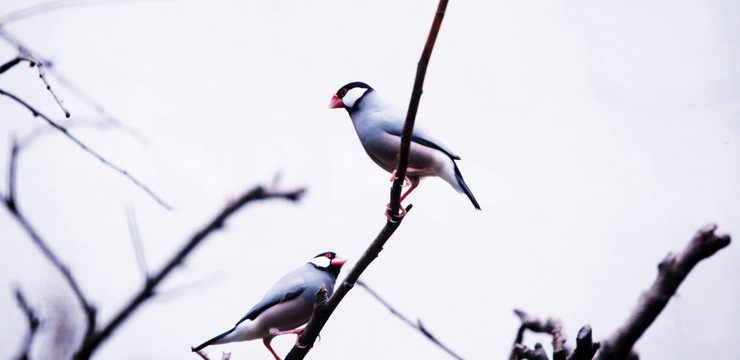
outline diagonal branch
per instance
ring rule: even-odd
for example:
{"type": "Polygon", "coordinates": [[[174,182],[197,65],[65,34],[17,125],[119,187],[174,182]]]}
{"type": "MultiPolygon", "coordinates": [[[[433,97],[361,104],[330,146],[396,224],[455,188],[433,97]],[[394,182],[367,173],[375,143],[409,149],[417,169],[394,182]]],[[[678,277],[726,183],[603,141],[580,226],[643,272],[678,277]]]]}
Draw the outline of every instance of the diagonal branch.
{"type": "Polygon", "coordinates": [[[51,126],[59,131],[88,153],[109,167],[121,174],[127,178],[144,191],[157,202],[168,210],[172,207],[166,203],[148,187],[136,178],[131,175],[128,171],[112,163],[86,145],[74,136],[64,127],[52,120],[47,116],[37,110],[24,101],[13,94],[1,89],[0,90],[0,95],[4,95],[12,99],[28,109],[32,113],[34,117],[40,117],[46,121],[51,126]]]}
{"type": "MultiPolygon", "coordinates": [[[[401,209],[400,195],[408,164],[411,137],[416,114],[422,91],[422,87],[426,70],[447,4],[447,0],[440,0],[436,14],[423,52],[419,62],[410,105],[403,131],[398,167],[396,171],[397,178],[394,182],[391,189],[391,208],[387,211],[390,217],[375,239],[366,250],[331,297],[325,307],[316,308],[313,315],[296,344],[286,356],[286,360],[298,360],[303,359],[312,347],[321,330],[333,312],[348,292],[352,289],[362,273],[379,254],[382,250],[384,245],[399,226],[403,216],[398,215],[401,209]]],[[[411,204],[405,209],[406,213],[411,209],[411,204]]]]}
{"type": "Polygon", "coordinates": [[[428,339],[450,355],[456,359],[461,360],[463,358],[443,344],[423,326],[420,320],[414,322],[405,316],[397,310],[370,288],[362,280],[358,280],[356,284],[362,287],[372,296],[390,311],[394,315],[396,316],[408,325],[421,333],[428,339]]]}
{"type": "Polygon", "coordinates": [[[91,334],[94,329],[96,318],[96,309],[87,299],[82,290],[69,269],[57,256],[51,249],[18,208],[15,188],[16,176],[17,157],[19,153],[19,148],[17,142],[13,138],[10,161],[9,160],[8,190],[8,194],[2,197],[3,203],[11,214],[21,226],[41,252],[60,274],[71,289],[84,312],[86,317],[86,333],[91,334]]]}
{"type": "Polygon", "coordinates": [[[602,360],[623,359],[628,357],[634,345],[637,341],[665,307],[670,299],[675,293],[678,287],[692,269],[702,260],[711,256],[721,249],[729,245],[731,241],[729,234],[724,234],[717,236],[714,232],[718,226],[714,224],[709,224],[698,231],[683,251],[677,254],[669,253],[663,261],[658,266],[659,273],[657,278],[650,288],[642,295],[636,308],[626,322],[613,334],[607,340],[603,341],[601,349],[598,353],[597,359],[602,360]]]}
{"type": "Polygon", "coordinates": [[[416,116],[421,98],[426,71],[432,52],[445,12],[448,0],[440,0],[438,6],[423,52],[419,61],[406,119],[401,139],[401,149],[400,149],[398,166],[395,173],[396,178],[391,189],[391,195],[390,208],[388,214],[397,220],[399,212],[401,208],[400,199],[402,187],[406,177],[410,148],[411,139],[416,116]]]}
{"type": "Polygon", "coordinates": [[[220,229],[227,218],[248,203],[258,200],[280,198],[296,201],[301,197],[305,189],[298,189],[290,191],[282,191],[272,188],[268,189],[258,186],[243,194],[239,199],[230,202],[215,218],[199,231],[155,274],[146,281],[143,287],[118,313],[114,315],[111,321],[99,331],[85,338],[81,347],[73,359],[89,359],[96,349],[132,314],[147,300],[154,296],[157,286],[178,266],[182,263],[197,245],[213,232],[220,229]]]}
{"type": "Polygon", "coordinates": [[[28,303],[20,288],[16,288],[15,293],[16,299],[28,322],[29,332],[25,339],[21,348],[21,351],[17,359],[22,360],[28,360],[33,340],[41,324],[41,322],[34,310],[28,303]]]}

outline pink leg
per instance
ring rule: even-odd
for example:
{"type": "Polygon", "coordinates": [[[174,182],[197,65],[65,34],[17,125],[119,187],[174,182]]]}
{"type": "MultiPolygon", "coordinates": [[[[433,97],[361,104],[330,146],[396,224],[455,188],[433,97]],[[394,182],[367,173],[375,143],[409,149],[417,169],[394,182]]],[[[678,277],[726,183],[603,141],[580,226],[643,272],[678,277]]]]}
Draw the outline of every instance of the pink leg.
{"type": "Polygon", "coordinates": [[[263,341],[263,343],[273,356],[274,356],[275,360],[282,360],[276,353],[271,346],[270,343],[272,339],[273,338],[264,338],[263,341]]]}
{"type": "Polygon", "coordinates": [[[399,202],[403,202],[406,197],[419,185],[420,181],[420,179],[416,177],[409,179],[410,181],[410,187],[401,197],[399,202]]]}
{"type": "Polygon", "coordinates": [[[290,330],[280,331],[271,331],[271,335],[275,336],[282,335],[290,335],[292,334],[297,335],[295,345],[300,348],[305,348],[305,346],[304,346],[299,343],[299,339],[301,335],[305,329],[305,327],[301,328],[298,328],[290,330]]]}
{"type": "MultiPolygon", "coordinates": [[[[417,176],[412,178],[408,178],[410,185],[409,189],[400,197],[400,202],[403,202],[406,197],[420,184],[420,180],[417,176]]],[[[390,213],[390,202],[386,207],[385,215],[389,221],[395,223],[396,221],[391,217],[390,213]]],[[[406,211],[402,205],[399,209],[400,213],[395,218],[400,218],[406,215],[406,211]]]]}

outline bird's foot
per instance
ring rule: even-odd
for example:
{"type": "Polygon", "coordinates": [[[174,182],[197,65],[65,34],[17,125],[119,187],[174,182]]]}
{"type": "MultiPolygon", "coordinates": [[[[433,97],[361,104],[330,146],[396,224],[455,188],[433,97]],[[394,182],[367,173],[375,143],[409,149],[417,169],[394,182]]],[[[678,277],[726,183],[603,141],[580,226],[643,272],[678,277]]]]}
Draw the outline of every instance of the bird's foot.
{"type": "Polygon", "coordinates": [[[386,205],[385,217],[386,216],[388,221],[392,223],[396,223],[399,221],[396,219],[399,219],[405,216],[407,212],[401,205],[399,208],[399,214],[398,214],[394,216],[390,215],[391,207],[390,203],[386,205]]]}
{"type": "MultiPolygon", "coordinates": [[[[405,177],[404,180],[404,182],[402,186],[405,187],[409,186],[411,184],[411,180],[407,177],[405,177]]],[[[396,170],[394,170],[390,179],[390,182],[393,182],[399,178],[396,175],[396,170]]]]}

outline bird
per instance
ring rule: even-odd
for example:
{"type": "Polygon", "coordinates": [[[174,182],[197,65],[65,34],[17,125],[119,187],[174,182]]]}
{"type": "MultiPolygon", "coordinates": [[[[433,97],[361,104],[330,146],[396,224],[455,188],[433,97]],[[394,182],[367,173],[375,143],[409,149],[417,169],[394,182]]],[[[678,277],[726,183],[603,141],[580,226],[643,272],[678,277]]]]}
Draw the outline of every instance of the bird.
{"type": "MultiPolygon", "coordinates": [[[[329,104],[330,109],[343,108],[347,110],[362,145],[368,156],[379,166],[392,174],[391,182],[396,179],[395,173],[400,151],[401,138],[406,116],[405,112],[381,97],[376,90],[366,83],[357,81],[349,83],[341,87],[333,96],[329,104]]],[[[408,167],[405,181],[411,186],[401,197],[401,202],[418,186],[421,177],[437,176],[449,183],[455,190],[466,195],[477,210],[482,209],[464,179],[455,161],[461,159],[442,143],[434,138],[425,129],[415,126],[411,139],[408,167]]],[[[387,211],[386,216],[391,220],[387,211]]]]}
{"type": "Polygon", "coordinates": [[[276,360],[281,360],[269,343],[277,335],[295,334],[299,337],[305,328],[298,328],[307,323],[312,315],[316,294],[324,287],[327,291],[327,297],[332,295],[335,283],[341,269],[347,259],[329,251],[315,256],[304,265],[288,273],[278,280],[257,304],[253,307],[238,321],[234,327],[190,349],[194,352],[199,351],[207,346],[232,342],[262,339],[265,346],[276,360]]]}

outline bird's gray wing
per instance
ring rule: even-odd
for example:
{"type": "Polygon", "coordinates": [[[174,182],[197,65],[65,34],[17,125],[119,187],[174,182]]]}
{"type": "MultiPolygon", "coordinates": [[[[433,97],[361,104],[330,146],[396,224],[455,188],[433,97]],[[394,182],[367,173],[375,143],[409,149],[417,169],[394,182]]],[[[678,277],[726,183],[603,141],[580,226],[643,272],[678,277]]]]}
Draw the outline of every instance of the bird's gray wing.
{"type": "Polygon", "coordinates": [[[297,270],[286,275],[277,282],[253,308],[249,310],[247,314],[243,318],[239,320],[236,325],[238,325],[246,320],[254,320],[256,317],[267,309],[277,304],[285,302],[300,296],[308,287],[304,278],[298,270],[297,270]]]}
{"type": "MultiPolygon", "coordinates": [[[[443,152],[451,158],[457,160],[461,158],[454,153],[442,143],[429,135],[421,128],[415,127],[412,136],[411,140],[421,145],[429,147],[443,152]]],[[[401,137],[403,128],[402,127],[394,126],[388,124],[382,128],[383,130],[388,133],[396,136],[401,137]]]]}

